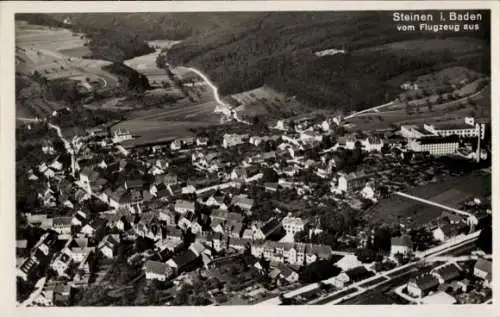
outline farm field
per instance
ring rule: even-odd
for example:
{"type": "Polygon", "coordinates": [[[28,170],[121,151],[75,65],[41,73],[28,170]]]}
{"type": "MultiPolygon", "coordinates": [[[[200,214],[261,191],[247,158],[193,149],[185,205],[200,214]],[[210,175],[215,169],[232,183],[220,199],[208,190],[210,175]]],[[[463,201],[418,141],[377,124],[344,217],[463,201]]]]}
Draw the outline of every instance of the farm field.
{"type": "Polygon", "coordinates": [[[279,118],[292,115],[297,112],[303,111],[304,110],[302,105],[296,101],[288,97],[283,93],[277,91],[268,86],[260,86],[262,87],[232,95],[225,99],[231,104],[233,104],[238,107],[235,109],[240,115],[249,117],[264,116],[269,119],[274,117],[279,118]]]}
{"type": "Polygon", "coordinates": [[[463,122],[463,117],[470,116],[470,112],[475,112],[477,118],[489,120],[491,109],[491,88],[489,84],[476,95],[469,97],[476,105],[468,104],[467,98],[433,106],[430,113],[426,107],[421,107],[421,113],[407,114],[405,109],[400,110],[384,111],[383,107],[379,112],[373,111],[363,113],[347,120],[347,122],[355,125],[354,129],[367,130],[371,130],[388,128],[393,124],[399,125],[406,124],[420,124],[434,122],[463,122]]]}
{"type": "Polygon", "coordinates": [[[214,112],[216,105],[215,101],[205,103],[196,105],[182,104],[178,104],[162,109],[137,110],[126,113],[129,120],[121,122],[112,127],[112,131],[119,128],[129,130],[131,134],[137,137],[135,140],[127,142],[127,145],[162,141],[177,137],[189,136],[193,135],[192,129],[220,124],[220,116],[214,112]]]}
{"type": "MultiPolygon", "coordinates": [[[[417,187],[404,193],[411,195],[455,208],[459,207],[459,204],[469,197],[475,197],[485,195],[491,192],[491,175],[486,175],[470,174],[468,175],[454,178],[440,182],[431,184],[421,187],[417,187]]],[[[417,227],[425,224],[439,217],[444,210],[440,208],[423,203],[404,197],[393,194],[389,198],[382,200],[375,206],[367,211],[364,218],[373,223],[385,223],[390,225],[402,223],[410,227],[417,227]]]]}
{"type": "Polygon", "coordinates": [[[86,47],[74,47],[76,48],[71,48],[67,49],[59,50],[60,53],[65,55],[68,56],[73,57],[82,58],[91,54],[91,51],[86,47]]]}
{"type": "Polygon", "coordinates": [[[22,23],[16,23],[16,45],[24,47],[28,47],[47,50],[57,52],[57,51],[80,48],[84,47],[86,41],[82,34],[78,34],[66,29],[33,25],[22,23]]]}
{"type": "Polygon", "coordinates": [[[20,74],[30,75],[37,74],[44,77],[48,80],[70,79],[82,82],[92,82],[94,89],[103,91],[116,88],[119,84],[118,78],[114,75],[102,69],[102,67],[112,64],[107,61],[78,58],[88,53],[88,49],[84,45],[84,38],[65,29],[45,27],[27,24],[19,23],[16,26],[16,72],[20,74]]]}

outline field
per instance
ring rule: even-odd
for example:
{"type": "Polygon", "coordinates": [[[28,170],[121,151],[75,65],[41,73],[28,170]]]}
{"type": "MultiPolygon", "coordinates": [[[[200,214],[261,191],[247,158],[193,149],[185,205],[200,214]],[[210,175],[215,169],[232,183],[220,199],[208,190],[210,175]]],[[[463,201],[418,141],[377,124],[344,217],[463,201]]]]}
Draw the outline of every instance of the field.
{"type": "MultiPolygon", "coordinates": [[[[456,208],[466,199],[472,197],[482,197],[480,196],[491,194],[491,177],[487,175],[470,174],[465,176],[455,178],[421,187],[415,188],[405,193],[421,198],[425,199],[451,207],[456,208]]],[[[375,207],[367,211],[364,218],[373,223],[385,223],[391,225],[402,223],[410,227],[416,227],[424,225],[442,215],[443,209],[426,204],[407,198],[393,194],[392,196],[379,202],[375,207]]]]}
{"type": "Polygon", "coordinates": [[[194,134],[191,129],[210,126],[220,123],[220,117],[214,111],[216,104],[215,102],[209,102],[197,105],[192,105],[179,103],[164,109],[158,109],[140,110],[127,113],[128,120],[113,126],[112,130],[120,128],[129,130],[133,135],[139,137],[132,142],[128,142],[131,144],[138,144],[156,141],[166,140],[177,137],[189,136],[194,134]]]}
{"type": "MultiPolygon", "coordinates": [[[[98,91],[105,91],[119,87],[119,81],[116,76],[102,69],[102,67],[112,64],[110,62],[101,60],[83,59],[73,56],[86,54],[87,48],[83,46],[84,40],[77,34],[73,35],[71,31],[64,29],[30,25],[28,24],[16,23],[16,73],[19,75],[35,76],[40,76],[50,81],[55,80],[73,80],[82,83],[88,82],[92,87],[98,91]]],[[[39,108],[40,111],[33,110],[38,116],[46,110],[42,102],[35,105],[29,108],[39,108]]]]}
{"type": "MultiPolygon", "coordinates": [[[[421,106],[419,113],[408,114],[405,109],[400,106],[394,104],[369,111],[361,113],[347,120],[348,123],[354,124],[354,129],[358,130],[371,130],[388,128],[392,125],[415,124],[419,124],[437,122],[443,122],[454,123],[463,122],[463,117],[473,114],[478,118],[489,120],[491,113],[491,88],[489,84],[481,90],[467,97],[432,106],[432,111],[429,111],[428,106],[421,106]]],[[[476,82],[470,84],[473,86],[476,82]]]]}
{"type": "Polygon", "coordinates": [[[91,54],[91,51],[86,47],[78,47],[74,48],[71,48],[67,49],[59,50],[60,53],[65,55],[68,56],[73,57],[82,58],[91,54]]]}
{"type": "Polygon", "coordinates": [[[44,49],[50,51],[56,52],[64,50],[77,49],[84,48],[86,40],[82,34],[74,33],[66,29],[49,27],[39,26],[16,22],[16,45],[29,48],[44,49]]]}
{"type": "Polygon", "coordinates": [[[263,86],[258,88],[240,93],[231,95],[229,99],[236,104],[239,105],[235,110],[244,117],[264,116],[268,119],[285,117],[290,116],[300,111],[304,111],[304,107],[302,106],[295,100],[286,96],[286,94],[278,92],[268,86],[263,86]]]}
{"type": "Polygon", "coordinates": [[[172,82],[164,69],[158,68],[156,62],[157,57],[161,51],[157,50],[156,52],[149,54],[140,56],[124,61],[124,64],[142,74],[147,77],[150,86],[155,87],[159,87],[165,85],[165,84],[172,85],[172,82]]]}

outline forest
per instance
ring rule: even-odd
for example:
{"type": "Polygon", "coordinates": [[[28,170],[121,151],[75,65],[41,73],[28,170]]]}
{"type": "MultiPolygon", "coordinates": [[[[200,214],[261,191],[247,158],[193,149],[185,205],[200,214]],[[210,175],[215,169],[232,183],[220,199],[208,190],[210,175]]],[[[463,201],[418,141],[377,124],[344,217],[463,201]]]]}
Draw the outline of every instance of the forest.
{"type": "MultiPolygon", "coordinates": [[[[74,32],[83,32],[90,40],[88,46],[94,58],[99,58],[119,63],[135,56],[150,53],[153,49],[148,46],[147,40],[183,40],[167,51],[167,61],[172,65],[186,65],[200,68],[218,85],[221,93],[225,95],[252,89],[266,84],[275,89],[296,97],[304,106],[320,108],[334,108],[352,111],[383,103],[392,100],[400,91],[399,86],[390,80],[405,73],[409,78],[445,67],[460,65],[485,73],[489,72],[489,46],[490,30],[486,26],[478,32],[467,34],[461,32],[447,33],[397,32],[389,12],[275,12],[159,13],[115,13],[55,14],[45,15],[39,14],[19,15],[15,18],[46,25],[61,26],[61,21],[68,17],[72,20],[69,26],[74,32]],[[401,48],[402,41],[422,40],[438,39],[443,41],[438,44],[430,46],[410,44],[410,49],[401,48]],[[345,50],[345,54],[317,57],[316,52],[332,48],[345,50]]],[[[484,12],[484,25],[489,25],[489,13],[484,12]]]]}
{"type": "Polygon", "coordinates": [[[168,50],[167,60],[174,65],[191,65],[205,71],[212,80],[217,83],[222,94],[230,94],[255,88],[265,84],[277,90],[296,96],[301,103],[311,107],[355,110],[386,102],[393,99],[400,89],[389,80],[404,73],[412,76],[448,66],[460,64],[484,72],[489,70],[489,59],[487,45],[488,32],[474,34],[475,38],[464,38],[464,34],[428,33],[404,34],[396,31],[386,12],[299,12],[280,12],[264,15],[251,23],[245,24],[226,32],[216,32],[200,37],[194,36],[168,50]],[[437,38],[444,41],[437,48],[395,49],[384,46],[405,41],[437,38]],[[461,52],[462,44],[454,45],[448,44],[448,38],[460,39],[465,44],[471,41],[480,43],[476,51],[461,52]],[[346,53],[319,57],[313,53],[331,48],[344,49],[346,53]]]}

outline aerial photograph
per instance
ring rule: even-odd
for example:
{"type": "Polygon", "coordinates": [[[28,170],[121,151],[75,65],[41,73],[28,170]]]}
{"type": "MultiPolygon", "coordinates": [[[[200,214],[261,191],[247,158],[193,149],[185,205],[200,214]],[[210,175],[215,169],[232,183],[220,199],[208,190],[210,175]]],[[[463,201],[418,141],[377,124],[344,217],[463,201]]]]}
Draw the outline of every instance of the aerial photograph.
{"type": "Polygon", "coordinates": [[[491,42],[489,10],[386,11],[148,12],[15,13],[15,93],[16,297],[18,307],[93,306],[348,305],[492,304],[492,231],[491,42]]]}

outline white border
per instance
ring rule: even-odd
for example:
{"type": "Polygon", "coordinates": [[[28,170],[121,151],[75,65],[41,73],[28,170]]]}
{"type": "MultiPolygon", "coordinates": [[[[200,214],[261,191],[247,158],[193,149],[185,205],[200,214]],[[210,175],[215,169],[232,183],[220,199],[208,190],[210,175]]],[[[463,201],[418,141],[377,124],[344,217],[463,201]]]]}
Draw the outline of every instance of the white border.
{"type": "MultiPolygon", "coordinates": [[[[58,308],[15,308],[15,258],[14,254],[15,220],[15,185],[14,151],[15,147],[14,56],[14,13],[33,12],[142,12],[165,11],[173,12],[240,11],[315,11],[332,10],[337,11],[382,10],[453,9],[491,9],[492,107],[493,141],[500,137],[499,69],[500,71],[499,55],[499,3],[495,1],[341,1],[153,1],[84,1],[8,1],[0,3],[1,22],[0,29],[0,46],[2,50],[0,57],[0,142],[0,148],[2,167],[0,171],[0,216],[2,244],[0,274],[3,285],[0,289],[0,297],[4,304],[1,310],[9,316],[31,316],[47,314],[54,316],[86,316],[114,315],[118,317],[145,314],[149,316],[163,314],[181,314],[186,317],[203,315],[207,317],[214,316],[254,315],[259,313],[263,316],[282,315],[298,316],[314,314],[345,316],[367,315],[372,317],[383,316],[434,316],[451,313],[454,317],[469,316],[500,316],[500,305],[496,302],[500,291],[499,278],[500,267],[495,255],[494,263],[494,274],[493,305],[484,305],[434,306],[430,305],[412,306],[282,306],[200,307],[152,307],[58,308]]],[[[493,193],[500,193],[499,180],[500,160],[493,161],[493,193]]],[[[493,158],[500,157],[498,142],[493,142],[493,158]]],[[[500,206],[499,195],[493,195],[493,211],[500,206]]],[[[499,254],[499,243],[494,243],[494,255],[499,254]]],[[[500,233],[494,231],[494,242],[500,241],[500,233]]],[[[494,227],[499,228],[499,217],[494,216],[494,227]]]]}

